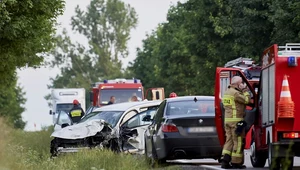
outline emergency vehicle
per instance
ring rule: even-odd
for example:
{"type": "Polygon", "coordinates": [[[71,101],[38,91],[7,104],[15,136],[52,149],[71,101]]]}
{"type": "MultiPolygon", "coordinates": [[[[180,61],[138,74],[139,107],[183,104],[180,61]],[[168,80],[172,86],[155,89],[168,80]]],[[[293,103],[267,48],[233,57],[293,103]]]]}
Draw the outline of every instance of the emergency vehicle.
{"type": "MultiPolygon", "coordinates": [[[[245,58],[239,57],[239,58],[232,60],[226,63],[224,67],[227,68],[236,68],[241,70],[245,76],[252,87],[253,87],[255,91],[256,93],[258,89],[254,87],[258,85],[260,76],[261,68],[262,67],[254,63],[256,62],[250,58],[245,58]]],[[[245,150],[246,149],[250,149],[251,141],[251,135],[249,132],[246,136],[245,150]]],[[[248,110],[251,110],[251,107],[247,107],[248,110]]],[[[251,127],[247,127],[251,129],[249,129],[250,131],[253,126],[250,128],[251,127]]]]}
{"type": "Polygon", "coordinates": [[[103,80],[102,82],[98,82],[94,84],[93,85],[92,90],[90,93],[90,102],[91,100],[93,106],[101,107],[102,106],[107,105],[109,101],[111,96],[114,96],[116,99],[115,103],[129,102],[130,101],[132,96],[137,96],[138,100],[141,101],[146,99],[151,100],[161,100],[165,99],[164,88],[153,88],[147,89],[145,96],[144,93],[144,89],[141,80],[137,79],[129,79],[117,78],[119,79],[107,80],[103,80]]]}
{"type": "Polygon", "coordinates": [[[83,88],[57,88],[51,90],[52,110],[50,110],[48,114],[53,115],[53,124],[56,124],[56,122],[58,115],[59,111],[63,111],[67,113],[72,109],[73,105],[73,101],[74,99],[78,100],[83,110],[85,111],[86,107],[86,98],[85,89],[83,88]]]}
{"type": "Polygon", "coordinates": [[[288,169],[292,169],[293,165],[294,156],[300,156],[300,91],[298,86],[299,82],[300,69],[297,64],[300,59],[300,43],[288,43],[284,46],[279,46],[275,44],[264,50],[262,57],[262,63],[259,82],[259,85],[252,86],[240,69],[219,67],[216,68],[215,95],[216,123],[220,144],[224,145],[225,140],[224,123],[223,119],[224,115],[224,111],[222,101],[222,97],[233,76],[237,74],[241,76],[243,80],[247,85],[254,103],[250,104],[251,110],[246,110],[246,115],[245,120],[248,125],[246,132],[251,134],[251,153],[250,158],[253,167],[264,167],[267,159],[270,169],[280,169],[280,166],[288,169]],[[255,88],[258,88],[258,93],[255,92],[255,88]],[[254,126],[252,129],[249,127],[254,126]]]}

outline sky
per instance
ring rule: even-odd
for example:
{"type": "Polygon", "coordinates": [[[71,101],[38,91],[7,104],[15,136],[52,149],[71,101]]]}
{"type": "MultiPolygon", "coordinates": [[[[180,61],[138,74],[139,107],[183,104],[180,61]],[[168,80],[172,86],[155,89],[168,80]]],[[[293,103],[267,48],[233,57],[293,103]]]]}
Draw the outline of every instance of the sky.
{"type": "MultiPolygon", "coordinates": [[[[44,126],[48,126],[52,124],[52,116],[48,114],[50,109],[48,106],[47,102],[43,97],[51,92],[47,87],[50,82],[50,78],[55,76],[60,73],[58,68],[52,68],[42,67],[37,69],[29,68],[23,68],[18,71],[19,83],[23,88],[26,94],[27,101],[25,105],[26,111],[22,114],[23,120],[28,122],[24,130],[30,131],[39,130],[44,126]]],[[[134,60],[136,56],[136,48],[142,46],[142,40],[146,38],[146,33],[151,33],[158,25],[158,24],[166,21],[166,15],[170,6],[176,4],[179,0],[122,0],[126,3],[131,5],[136,10],[139,20],[137,28],[131,31],[131,38],[128,43],[129,55],[123,62],[125,66],[129,62],[134,60]]],[[[86,9],[90,2],[90,0],[66,0],[66,4],[64,14],[58,18],[59,25],[57,29],[58,34],[62,32],[63,28],[66,28],[73,41],[81,42],[86,40],[82,37],[73,33],[70,25],[72,16],[75,15],[75,8],[78,4],[81,9],[86,9]]]]}

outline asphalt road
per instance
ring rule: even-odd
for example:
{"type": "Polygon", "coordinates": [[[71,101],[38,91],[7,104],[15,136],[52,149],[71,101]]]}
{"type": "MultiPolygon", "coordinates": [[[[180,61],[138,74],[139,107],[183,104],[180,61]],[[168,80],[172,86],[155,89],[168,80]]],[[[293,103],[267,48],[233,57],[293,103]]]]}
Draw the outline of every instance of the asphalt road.
{"type": "MultiPolygon", "coordinates": [[[[199,169],[208,170],[218,170],[218,169],[222,170],[221,166],[220,165],[217,160],[209,159],[193,159],[191,160],[181,160],[169,161],[168,166],[171,166],[178,165],[184,170],[201,170],[199,169]]],[[[245,164],[247,167],[247,169],[264,170],[269,170],[267,161],[266,164],[264,168],[253,168],[250,161],[250,156],[249,158],[250,153],[249,151],[245,151],[245,164]]],[[[293,170],[300,170],[300,157],[295,157],[294,160],[294,166],[293,170]]]]}

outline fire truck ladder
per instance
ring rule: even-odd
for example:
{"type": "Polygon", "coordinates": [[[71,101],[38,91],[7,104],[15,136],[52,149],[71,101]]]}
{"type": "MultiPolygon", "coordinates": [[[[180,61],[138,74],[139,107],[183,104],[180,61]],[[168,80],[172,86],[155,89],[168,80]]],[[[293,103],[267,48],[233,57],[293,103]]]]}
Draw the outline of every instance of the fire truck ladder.
{"type": "Polygon", "coordinates": [[[286,45],[284,46],[279,46],[278,49],[278,55],[281,56],[289,56],[294,55],[299,56],[300,54],[300,43],[286,43],[286,45]]]}
{"type": "Polygon", "coordinates": [[[230,61],[226,63],[224,67],[229,68],[238,68],[243,70],[253,66],[254,62],[251,58],[243,58],[241,57],[230,61]]]}
{"type": "Polygon", "coordinates": [[[249,69],[257,67],[259,65],[255,65],[253,60],[250,58],[243,58],[241,57],[230,61],[226,63],[224,67],[229,68],[235,68],[239,69],[243,72],[247,79],[252,80],[254,78],[250,73],[248,70],[249,69]]]}

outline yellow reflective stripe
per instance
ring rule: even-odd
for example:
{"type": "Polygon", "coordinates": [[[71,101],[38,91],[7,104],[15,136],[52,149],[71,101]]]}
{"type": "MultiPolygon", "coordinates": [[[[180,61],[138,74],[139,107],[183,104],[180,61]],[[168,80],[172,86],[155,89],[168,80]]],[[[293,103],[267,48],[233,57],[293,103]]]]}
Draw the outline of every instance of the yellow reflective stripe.
{"type": "Polygon", "coordinates": [[[243,118],[225,118],[225,122],[237,122],[243,120],[243,118]]]}
{"type": "Polygon", "coordinates": [[[236,118],[236,109],[235,102],[233,102],[232,108],[233,114],[233,118],[236,118]]]}
{"type": "Polygon", "coordinates": [[[232,153],[232,157],[237,157],[241,158],[245,155],[242,154],[239,154],[234,152],[232,153]]]}
{"type": "Polygon", "coordinates": [[[222,154],[222,155],[226,154],[231,155],[231,151],[230,151],[223,149],[222,154]]]}
{"type": "Polygon", "coordinates": [[[234,101],[234,97],[230,95],[224,95],[222,99],[222,102],[224,106],[229,106],[230,105],[231,106],[234,101]]]}
{"type": "Polygon", "coordinates": [[[234,96],[228,95],[224,95],[222,101],[224,106],[231,106],[232,108],[233,119],[234,118],[236,118],[236,104],[235,106],[234,96]]]}
{"type": "Polygon", "coordinates": [[[81,110],[73,110],[75,111],[71,111],[71,113],[70,113],[72,117],[82,116],[81,115],[81,110]]]}
{"type": "Polygon", "coordinates": [[[237,150],[236,154],[237,153],[241,153],[242,141],[242,140],[241,136],[238,136],[237,150]]]}
{"type": "Polygon", "coordinates": [[[243,93],[243,94],[245,98],[245,104],[248,104],[249,102],[249,98],[247,97],[251,95],[247,92],[243,93]]]}

